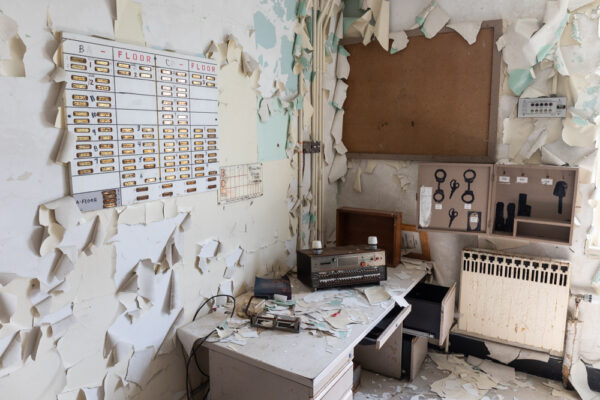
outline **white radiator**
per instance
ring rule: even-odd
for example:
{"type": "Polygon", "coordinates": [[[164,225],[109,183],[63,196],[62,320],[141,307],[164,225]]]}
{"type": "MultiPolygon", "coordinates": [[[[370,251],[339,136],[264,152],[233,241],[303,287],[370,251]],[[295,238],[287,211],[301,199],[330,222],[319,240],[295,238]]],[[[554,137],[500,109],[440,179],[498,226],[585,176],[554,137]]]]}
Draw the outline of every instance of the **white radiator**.
{"type": "Polygon", "coordinates": [[[563,351],[570,285],[569,263],[565,261],[519,255],[480,249],[464,249],[462,255],[459,306],[460,312],[458,330],[470,335],[524,347],[537,349],[557,355],[561,355],[563,351]]]}

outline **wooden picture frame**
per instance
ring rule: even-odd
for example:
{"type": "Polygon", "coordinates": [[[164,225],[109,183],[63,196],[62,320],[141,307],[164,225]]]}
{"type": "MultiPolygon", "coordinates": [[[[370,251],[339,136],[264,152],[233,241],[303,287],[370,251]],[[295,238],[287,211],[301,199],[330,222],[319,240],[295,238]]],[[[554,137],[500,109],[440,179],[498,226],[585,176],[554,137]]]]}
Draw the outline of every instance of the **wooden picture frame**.
{"type": "Polygon", "coordinates": [[[416,225],[411,225],[401,224],[400,227],[402,239],[401,242],[404,251],[404,246],[408,244],[409,245],[416,240],[419,242],[417,248],[420,248],[420,252],[410,253],[401,255],[404,257],[413,258],[427,261],[431,261],[430,250],[428,239],[427,231],[417,230],[416,225]]]}

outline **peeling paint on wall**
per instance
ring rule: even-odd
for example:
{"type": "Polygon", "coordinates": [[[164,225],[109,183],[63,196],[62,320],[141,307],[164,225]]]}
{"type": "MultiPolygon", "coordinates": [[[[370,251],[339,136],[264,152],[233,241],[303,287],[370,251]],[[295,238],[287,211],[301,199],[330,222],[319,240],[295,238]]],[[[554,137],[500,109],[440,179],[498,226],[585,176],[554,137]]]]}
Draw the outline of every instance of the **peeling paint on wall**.
{"type": "MultiPolygon", "coordinates": [[[[164,4],[117,2],[116,16],[108,3],[89,5],[93,15],[84,12],[72,19],[72,12],[82,6],[81,0],[49,1],[24,9],[12,3],[2,9],[14,20],[27,46],[27,57],[35,54],[43,68],[31,64],[35,79],[0,79],[3,93],[12,100],[3,105],[6,123],[0,135],[7,147],[0,151],[3,169],[0,178],[9,189],[0,196],[0,205],[11,214],[1,219],[0,308],[0,390],[3,394],[33,398],[85,399],[122,398],[163,399],[181,395],[183,389],[182,358],[173,334],[175,328],[190,321],[198,305],[206,298],[222,290],[237,293],[250,287],[256,274],[283,273],[289,269],[289,259],[295,248],[286,190],[297,174],[285,151],[290,140],[295,144],[294,128],[282,128],[284,157],[263,165],[265,196],[230,207],[218,207],[214,193],[83,214],[75,210],[71,197],[60,199],[69,191],[64,179],[64,167],[50,162],[59,148],[62,113],[55,120],[56,96],[65,71],[56,70],[50,82],[46,78],[51,61],[52,36],[48,28],[112,37],[105,24],[115,18],[133,23],[137,35],[154,47],[179,49],[192,54],[201,54],[207,49],[222,60],[222,76],[229,84],[222,84],[221,132],[230,141],[221,148],[235,159],[232,143],[258,158],[258,148],[249,146],[244,134],[256,136],[256,131],[248,132],[243,123],[235,123],[246,108],[256,118],[256,92],[269,93],[274,81],[288,82],[291,73],[295,3],[283,1],[283,19],[263,10],[278,34],[274,48],[258,50],[247,28],[253,25],[253,10],[263,7],[259,1],[239,0],[226,17],[219,3],[198,6],[190,0],[168,9],[172,18],[165,19],[164,4]],[[199,245],[213,237],[220,242],[215,257],[207,257],[202,273],[196,266],[199,245]],[[280,58],[282,51],[290,54],[290,67],[284,74],[271,60],[280,58]],[[281,31],[291,44],[282,50],[281,31]],[[259,55],[270,67],[259,71],[259,55]],[[239,41],[230,40],[219,32],[234,35],[239,41]],[[121,6],[134,6],[134,12],[125,12],[121,6]],[[243,81],[243,97],[238,95],[243,81]],[[22,160],[29,159],[24,171],[22,160]]],[[[28,57],[24,58],[25,67],[29,72],[28,57]]]]}
{"type": "Polygon", "coordinates": [[[257,46],[261,46],[267,49],[274,47],[276,42],[275,29],[274,25],[268,20],[262,12],[258,11],[254,14],[254,21],[255,37],[257,46]]]}

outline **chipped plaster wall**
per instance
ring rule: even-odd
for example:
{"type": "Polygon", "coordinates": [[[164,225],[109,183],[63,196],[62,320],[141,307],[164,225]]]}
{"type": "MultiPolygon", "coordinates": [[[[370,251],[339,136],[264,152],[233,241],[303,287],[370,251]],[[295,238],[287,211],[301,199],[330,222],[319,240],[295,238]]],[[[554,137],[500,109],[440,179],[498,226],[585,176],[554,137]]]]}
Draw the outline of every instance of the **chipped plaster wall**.
{"type": "MultiPolygon", "coordinates": [[[[56,269],[62,252],[54,248],[42,258],[38,253],[45,234],[38,221],[40,205],[69,194],[66,168],[53,162],[59,147],[60,130],[54,127],[59,86],[48,78],[54,67],[52,56],[57,44],[49,28],[114,39],[113,24],[118,8],[112,0],[64,0],[0,1],[0,11],[15,21],[26,49],[23,60],[26,78],[0,77],[1,109],[0,181],[5,185],[0,195],[0,312],[3,316],[0,327],[0,397],[38,399],[125,399],[167,399],[184,397],[184,361],[174,338],[174,328],[190,321],[197,307],[206,298],[217,293],[222,282],[232,282],[234,294],[252,286],[255,275],[286,271],[293,260],[295,241],[290,231],[288,190],[298,173],[288,154],[264,164],[264,196],[253,200],[219,207],[215,191],[170,200],[84,214],[77,226],[87,235],[91,221],[96,221],[99,240],[80,254],[76,245],[74,265],[64,271],[64,280],[52,289],[44,282],[56,269]],[[117,288],[115,274],[116,257],[132,258],[130,250],[163,231],[173,233],[183,245],[182,261],[169,266],[166,261],[140,263],[137,268],[138,283],[117,288]],[[160,348],[133,349],[115,335],[105,336],[125,316],[135,323],[152,322],[150,329],[133,330],[135,339],[154,341],[160,348]],[[220,240],[219,248],[203,273],[199,271],[197,256],[201,244],[210,239],[220,240]],[[240,246],[244,252],[229,281],[223,278],[226,258],[240,246]],[[118,246],[109,242],[117,232],[123,233],[118,246]],[[167,329],[162,336],[155,332],[167,329]],[[180,224],[188,212],[190,217],[180,224]]],[[[202,55],[212,40],[218,45],[232,36],[250,58],[259,64],[261,72],[257,94],[248,78],[235,73],[235,59],[219,73],[220,96],[219,117],[223,142],[222,165],[257,161],[260,130],[257,121],[257,96],[270,97],[279,89],[289,95],[298,89],[291,68],[293,60],[289,43],[294,43],[295,0],[169,1],[141,0],[142,33],[148,46],[202,55]],[[255,37],[257,17],[275,39],[264,42],[255,37]]],[[[161,254],[168,236],[149,244],[149,254],[155,244],[161,254]]],[[[277,134],[287,139],[287,128],[277,134]]]]}
{"type": "MultiPolygon", "coordinates": [[[[572,262],[572,293],[594,293],[591,283],[600,266],[599,258],[585,253],[587,235],[595,212],[588,202],[592,197],[595,185],[591,179],[586,179],[587,183],[580,184],[577,217],[582,224],[575,229],[572,246],[560,246],[523,242],[492,243],[481,237],[457,234],[429,233],[431,256],[436,263],[435,277],[441,284],[449,285],[459,279],[460,250],[465,247],[507,248],[516,253],[547,256],[568,259],[572,262]]],[[[347,206],[402,211],[404,223],[416,225],[417,164],[413,162],[348,160],[348,172],[343,179],[327,186],[326,228],[327,236],[332,241],[335,237],[335,211],[337,207],[347,206]]],[[[546,0],[508,1],[452,1],[438,0],[438,4],[449,14],[450,22],[474,21],[503,19],[506,26],[518,19],[529,17],[542,21],[546,4],[546,0]]],[[[581,25],[584,42],[583,47],[564,50],[565,62],[570,70],[572,81],[577,82],[579,89],[585,89],[586,79],[592,76],[600,54],[600,41],[597,30],[597,18],[581,25]],[[584,58],[587,62],[578,62],[584,58]]],[[[583,303],[581,316],[584,324],[580,355],[586,361],[600,367],[600,340],[595,332],[600,326],[600,304],[583,303]]],[[[405,30],[414,26],[416,16],[432,2],[426,0],[408,2],[390,2],[390,33],[405,30]]],[[[500,106],[498,141],[503,144],[503,130],[508,137],[515,129],[514,116],[505,123],[504,118],[509,118],[517,97],[509,90],[507,73],[503,78],[501,103],[511,103],[508,107],[500,106]]],[[[549,136],[560,136],[562,127],[556,128],[549,127],[549,136]]],[[[360,6],[361,0],[347,0],[346,4],[355,8],[360,6]]],[[[365,10],[358,10],[353,14],[346,11],[344,16],[360,17],[365,10]]],[[[538,154],[527,162],[540,163],[540,158],[538,154]]],[[[595,168],[593,164],[585,166],[589,171],[595,168]]],[[[523,141],[516,144],[518,150],[523,141]]],[[[558,95],[566,95],[560,91],[560,84],[558,95]]],[[[380,45],[375,42],[370,45],[380,45]]]]}

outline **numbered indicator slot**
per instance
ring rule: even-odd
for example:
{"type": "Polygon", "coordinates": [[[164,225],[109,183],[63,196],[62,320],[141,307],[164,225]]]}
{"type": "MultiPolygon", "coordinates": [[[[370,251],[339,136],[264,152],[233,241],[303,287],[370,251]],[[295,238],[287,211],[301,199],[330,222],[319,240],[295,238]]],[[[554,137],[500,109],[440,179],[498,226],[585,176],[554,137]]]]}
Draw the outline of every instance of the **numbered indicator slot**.
{"type": "Polygon", "coordinates": [[[90,90],[90,91],[73,90],[67,89],[65,92],[65,99],[67,110],[70,108],[100,108],[104,110],[114,108],[114,94],[112,93],[99,92],[90,90]]]}

